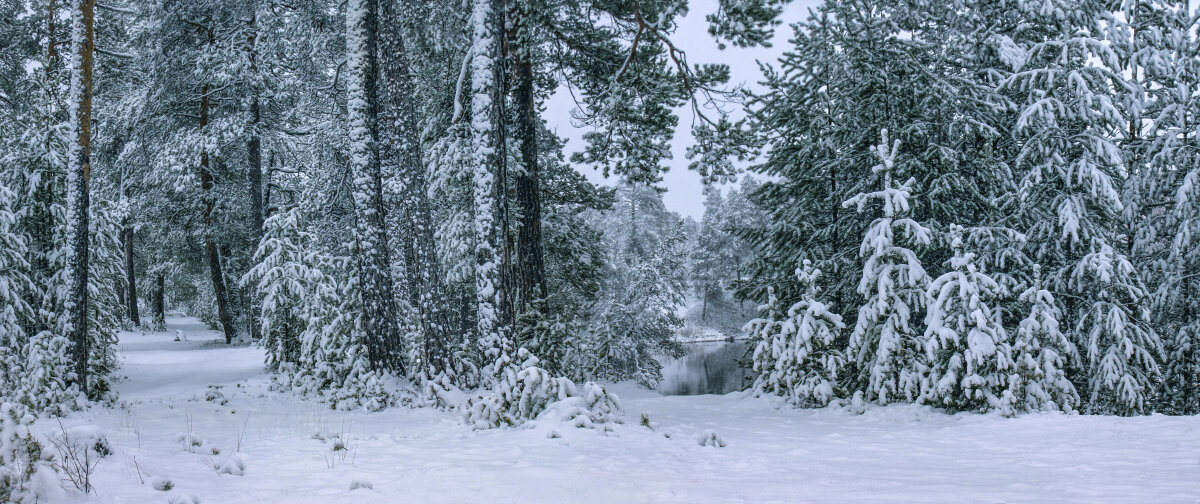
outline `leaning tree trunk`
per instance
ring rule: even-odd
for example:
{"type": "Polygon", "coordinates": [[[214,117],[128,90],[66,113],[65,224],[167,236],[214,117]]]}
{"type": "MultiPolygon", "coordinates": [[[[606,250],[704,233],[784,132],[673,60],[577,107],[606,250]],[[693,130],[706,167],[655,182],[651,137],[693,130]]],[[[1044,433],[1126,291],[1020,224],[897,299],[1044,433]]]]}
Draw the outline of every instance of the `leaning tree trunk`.
{"type": "Polygon", "coordinates": [[[409,300],[419,311],[421,327],[424,337],[424,355],[427,368],[431,375],[452,371],[449,308],[435,246],[427,182],[423,169],[418,116],[414,102],[414,87],[411,65],[406,53],[401,19],[392,2],[383,2],[381,14],[384,25],[390,27],[380,36],[380,54],[384,62],[382,80],[387,90],[388,143],[386,155],[395,167],[400,185],[401,202],[408,230],[405,251],[410,258],[406,270],[409,280],[409,300]]]}
{"type": "Polygon", "coordinates": [[[508,36],[515,76],[514,102],[516,109],[516,132],[523,168],[515,177],[515,192],[520,220],[520,226],[517,236],[516,300],[515,311],[521,313],[529,309],[534,300],[546,297],[544,258],[544,245],[542,235],[542,209],[539,183],[540,177],[537,152],[537,116],[534,91],[533,59],[533,37],[528,3],[514,2],[512,26],[508,36]]]}
{"type": "Polygon", "coordinates": [[[347,106],[350,142],[350,167],[353,180],[353,194],[355,218],[356,258],[368,361],[373,369],[403,373],[402,342],[397,320],[383,203],[382,176],[379,162],[377,85],[378,67],[376,50],[378,17],[376,0],[350,0],[347,10],[348,85],[347,90],[347,106]]]}
{"type": "Polygon", "coordinates": [[[88,394],[88,375],[90,346],[88,337],[89,209],[90,153],[90,133],[93,87],[94,15],[94,0],[80,0],[72,10],[72,49],[75,53],[70,84],[70,115],[71,139],[68,161],[67,205],[69,253],[66,268],[66,276],[69,291],[66,312],[70,325],[70,336],[73,346],[72,355],[75,367],[75,382],[84,394],[88,394]]]}
{"type": "MultiPolygon", "coordinates": [[[[204,245],[209,267],[209,271],[217,304],[219,318],[225,337],[226,344],[232,343],[236,331],[229,305],[229,300],[219,251],[213,233],[212,213],[214,208],[213,199],[213,179],[209,166],[209,156],[206,150],[201,152],[200,165],[200,180],[203,204],[202,217],[204,229],[204,245]]],[[[207,125],[209,116],[209,87],[206,83],[202,88],[200,115],[200,127],[202,131],[207,125]]]]}

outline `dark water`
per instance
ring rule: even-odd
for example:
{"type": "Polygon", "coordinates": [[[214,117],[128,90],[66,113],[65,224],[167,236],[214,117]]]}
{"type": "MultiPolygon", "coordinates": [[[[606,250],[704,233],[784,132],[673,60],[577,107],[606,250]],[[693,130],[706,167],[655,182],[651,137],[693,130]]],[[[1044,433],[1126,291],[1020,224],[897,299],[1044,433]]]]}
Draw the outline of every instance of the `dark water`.
{"type": "Polygon", "coordinates": [[[663,362],[663,377],[658,386],[658,390],[665,395],[685,395],[722,394],[742,390],[750,371],[739,366],[738,361],[744,359],[747,346],[745,342],[739,341],[729,342],[701,342],[687,344],[688,354],[683,357],[663,362]]]}

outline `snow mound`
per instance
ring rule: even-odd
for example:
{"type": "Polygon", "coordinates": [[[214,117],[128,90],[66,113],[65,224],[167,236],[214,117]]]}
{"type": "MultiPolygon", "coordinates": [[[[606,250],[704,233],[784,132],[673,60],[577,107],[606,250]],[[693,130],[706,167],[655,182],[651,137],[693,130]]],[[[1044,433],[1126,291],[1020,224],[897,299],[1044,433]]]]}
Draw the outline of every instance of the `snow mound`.
{"type": "Polygon", "coordinates": [[[727,444],[714,430],[707,430],[697,438],[697,443],[701,446],[724,448],[727,444]]]}
{"type": "Polygon", "coordinates": [[[174,488],[174,484],[172,480],[164,478],[158,477],[154,477],[149,482],[152,488],[156,490],[165,492],[170,490],[174,488]]]}
{"type": "Polygon", "coordinates": [[[243,458],[237,454],[232,454],[221,461],[213,464],[215,471],[219,474],[227,474],[235,476],[244,476],[246,464],[243,458]]]}

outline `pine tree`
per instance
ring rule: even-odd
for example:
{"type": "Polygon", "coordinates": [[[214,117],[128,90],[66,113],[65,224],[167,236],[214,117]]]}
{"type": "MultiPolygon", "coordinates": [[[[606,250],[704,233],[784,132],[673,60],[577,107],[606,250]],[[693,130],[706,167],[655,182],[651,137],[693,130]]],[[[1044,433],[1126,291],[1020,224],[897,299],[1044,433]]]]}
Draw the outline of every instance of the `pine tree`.
{"type": "Polygon", "coordinates": [[[346,18],[347,28],[346,40],[348,55],[347,104],[350,144],[350,166],[353,177],[357,271],[360,278],[358,284],[363,313],[362,322],[366,337],[367,354],[373,370],[403,373],[404,366],[401,356],[401,337],[397,322],[388,243],[386,234],[379,152],[379,134],[377,92],[378,63],[377,58],[378,9],[376,0],[355,0],[348,5],[346,18]]]}
{"type": "Polygon", "coordinates": [[[1006,395],[1009,375],[1013,367],[1012,354],[1006,331],[1001,325],[994,302],[1006,293],[993,279],[979,270],[973,253],[964,251],[963,227],[951,224],[948,236],[954,254],[947,264],[949,271],[930,282],[927,292],[928,304],[924,346],[930,366],[921,386],[921,401],[953,411],[973,410],[978,411],[998,410],[1012,414],[1011,396],[1006,395]]]}
{"type": "Polygon", "coordinates": [[[474,0],[471,17],[473,41],[471,60],[471,128],[472,158],[475,164],[473,175],[475,248],[476,262],[475,273],[477,312],[477,337],[484,359],[484,377],[496,377],[509,364],[513,351],[505,323],[505,298],[508,294],[504,279],[508,265],[505,244],[508,240],[498,224],[508,218],[502,210],[502,200],[508,197],[503,189],[506,158],[501,120],[503,99],[499,92],[501,71],[500,32],[502,9],[496,9],[496,0],[474,0]]]}
{"type": "Polygon", "coordinates": [[[88,361],[91,351],[88,334],[89,216],[89,186],[91,171],[91,145],[93,53],[95,45],[94,20],[95,0],[79,0],[71,9],[71,40],[72,58],[70,82],[69,110],[72,139],[68,149],[67,180],[68,242],[70,246],[70,255],[65,276],[70,293],[65,306],[66,316],[69,320],[67,328],[73,345],[72,356],[75,365],[73,381],[84,394],[89,394],[88,361]]]}
{"type": "Polygon", "coordinates": [[[1040,282],[1040,272],[1035,277],[1035,285],[1022,292],[1019,298],[1022,303],[1029,305],[1028,315],[1020,322],[1012,345],[1013,371],[1009,376],[1009,390],[1013,400],[1013,406],[1016,411],[1053,411],[1072,412],[1080,405],[1080,398],[1074,386],[1067,376],[1067,370],[1079,360],[1077,349],[1059,329],[1061,314],[1055,299],[1050,292],[1037,286],[1040,282]]]}
{"type": "Polygon", "coordinates": [[[1145,286],[1124,253],[1115,248],[1130,237],[1119,234],[1117,220],[1122,209],[1119,173],[1126,167],[1120,150],[1113,140],[1126,121],[1114,98],[1113,83],[1120,81],[1120,66],[1114,51],[1101,40],[1078,32],[1091,28],[1097,33],[1106,15],[1102,4],[1091,0],[1020,1],[1019,14],[1037,29],[1021,31],[1019,39],[999,38],[1001,49],[1013,71],[1001,84],[1016,96],[1021,111],[1014,128],[1022,147],[1014,163],[1023,175],[1020,185],[1021,219],[1026,230],[1030,257],[1047,272],[1042,285],[1063,305],[1063,324],[1071,341],[1085,352],[1085,368],[1073,378],[1077,386],[1086,386],[1089,412],[1132,413],[1143,409],[1157,371],[1156,359],[1162,345],[1144,317],[1145,286]]]}
{"type": "Polygon", "coordinates": [[[865,212],[869,204],[877,200],[882,206],[882,217],[876,219],[864,235],[860,251],[864,264],[858,291],[866,300],[859,310],[857,322],[849,341],[849,353],[853,355],[858,371],[855,387],[866,399],[883,404],[898,401],[912,401],[918,398],[920,376],[923,370],[922,349],[917,330],[909,323],[925,306],[925,291],[929,280],[915,252],[896,242],[896,234],[902,234],[907,241],[919,247],[930,243],[930,234],[927,228],[907,217],[914,178],[893,186],[895,162],[901,143],[897,140],[890,147],[887,130],[882,130],[882,142],[871,149],[880,161],[871,170],[882,175],[882,189],[871,193],[861,193],[843,203],[844,207],[857,206],[859,213],[865,212]]]}
{"type": "Polygon", "coordinates": [[[1196,393],[1200,370],[1196,349],[1200,342],[1200,327],[1194,321],[1198,307],[1195,302],[1197,263],[1193,245],[1196,214],[1193,187],[1200,155],[1188,140],[1200,118],[1200,99],[1191,90],[1200,85],[1200,44],[1193,30],[1194,13],[1189,11],[1190,3],[1173,0],[1141,0],[1122,3],[1123,22],[1113,22],[1106,36],[1123,63],[1126,85],[1117,89],[1123,110],[1128,110],[1128,128],[1120,144],[1129,172],[1122,193],[1122,224],[1129,236],[1130,259],[1148,286],[1152,326],[1162,337],[1165,352],[1156,401],[1158,411],[1179,414],[1200,413],[1200,396],[1196,393]]]}
{"type": "Polygon", "coordinates": [[[753,354],[753,369],[757,374],[753,387],[756,395],[771,394],[783,396],[793,403],[802,406],[826,406],[837,394],[838,374],[845,364],[845,358],[835,346],[840,332],[846,328],[840,316],[829,311],[827,305],[816,299],[820,271],[813,268],[810,261],[805,261],[802,267],[796,270],[797,279],[804,289],[804,298],[789,308],[786,317],[779,319],[772,302],[768,303],[764,319],[757,319],[749,324],[750,337],[757,341],[753,354]]]}

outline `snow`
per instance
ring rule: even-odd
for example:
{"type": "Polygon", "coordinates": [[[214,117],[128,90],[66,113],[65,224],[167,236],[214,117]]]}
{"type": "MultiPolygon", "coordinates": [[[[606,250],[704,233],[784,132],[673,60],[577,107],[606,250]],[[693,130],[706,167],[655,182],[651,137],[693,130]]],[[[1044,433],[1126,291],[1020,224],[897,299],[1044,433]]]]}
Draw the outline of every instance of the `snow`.
{"type": "MultiPolygon", "coordinates": [[[[577,428],[546,416],[520,429],[471,430],[456,412],[398,407],[376,413],[340,412],[287,393],[269,391],[260,348],[218,345],[222,336],[190,318],[169,317],[166,333],[120,333],[119,353],[128,379],[116,385],[126,408],[95,408],[63,418],[64,428],[106,436],[114,453],[102,460],[92,481],[97,491],[89,497],[69,494],[51,502],[139,503],[151,502],[251,503],[526,502],[757,502],[1195,502],[1200,492],[1200,417],[1143,416],[1131,418],[1035,414],[1006,419],[996,415],[950,415],[913,405],[869,406],[861,416],[844,409],[798,410],[741,394],[666,397],[631,384],[610,385],[626,410],[626,421],[609,430],[577,428]],[[206,392],[218,387],[227,403],[205,401],[206,392]],[[187,341],[173,341],[178,329],[187,341]]],[[[34,427],[44,437],[61,432],[56,420],[40,420],[34,427]]]]}

